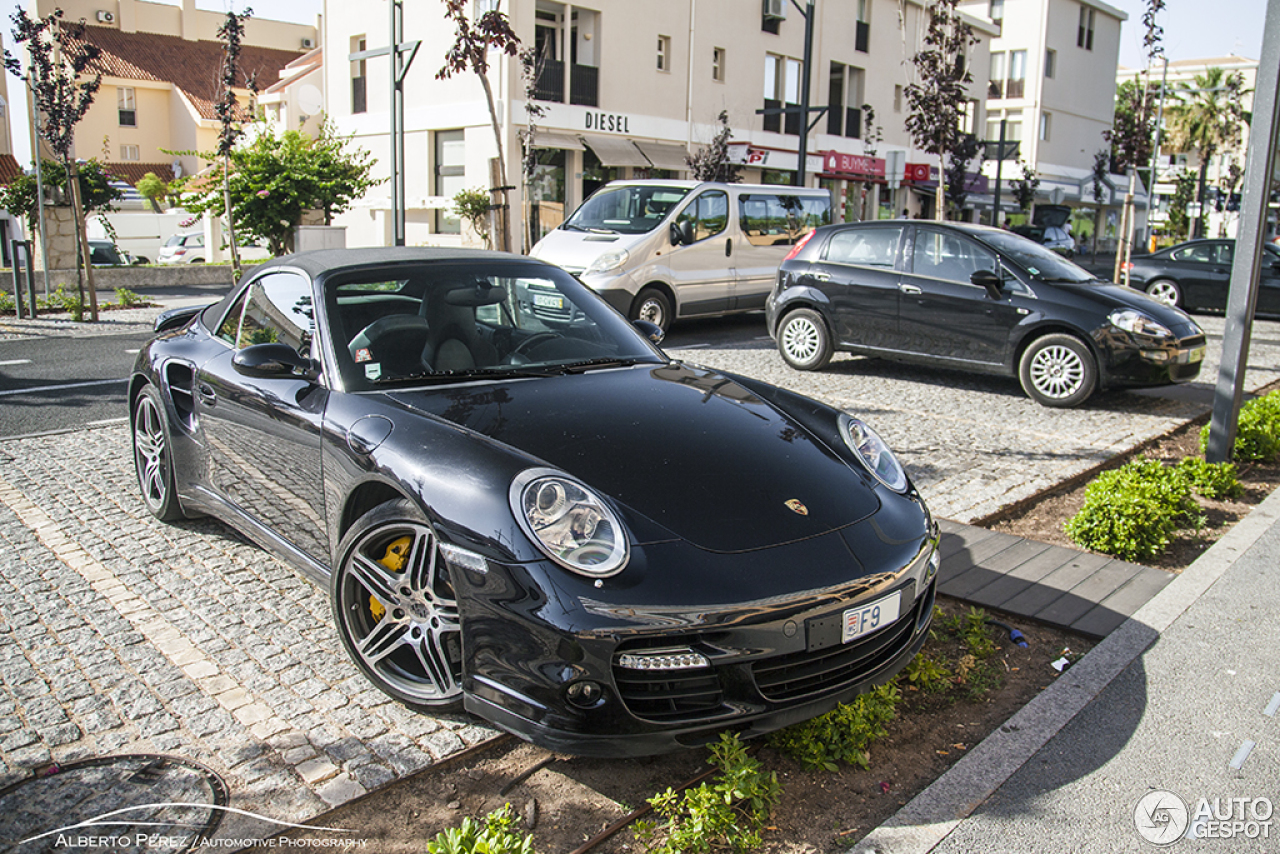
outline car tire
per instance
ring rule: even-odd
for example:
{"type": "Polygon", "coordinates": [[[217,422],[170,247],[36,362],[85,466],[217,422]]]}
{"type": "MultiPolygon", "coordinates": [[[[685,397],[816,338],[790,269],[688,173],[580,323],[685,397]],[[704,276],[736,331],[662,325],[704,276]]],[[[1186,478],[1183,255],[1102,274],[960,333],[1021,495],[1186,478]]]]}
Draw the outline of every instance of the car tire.
{"type": "Polygon", "coordinates": [[[141,496],[150,513],[160,521],[171,522],[185,517],[177,496],[173,468],[171,435],[163,399],[155,386],[148,384],[143,387],[134,399],[130,421],[134,462],[141,496]]]}
{"type": "Polygon", "coordinates": [[[460,617],[449,568],[439,551],[437,535],[416,504],[402,499],[381,504],[357,520],[338,545],[339,558],[330,581],[331,600],[339,636],[355,664],[379,690],[407,706],[421,711],[444,712],[462,709],[462,654],[460,617]]]}
{"type": "Polygon", "coordinates": [[[833,347],[830,333],[822,316],[812,309],[800,308],[787,313],[779,324],[776,337],[779,352],[788,365],[798,370],[807,371],[820,370],[828,365],[833,355],[833,347]]]}
{"type": "Polygon", "coordinates": [[[1037,339],[1023,352],[1019,365],[1019,378],[1026,394],[1041,405],[1058,408],[1070,408],[1080,405],[1091,396],[1097,386],[1098,370],[1094,356],[1086,344],[1076,337],[1065,334],[1048,334],[1037,339]]]}
{"type": "Polygon", "coordinates": [[[1147,284],[1146,293],[1154,299],[1168,305],[1181,308],[1183,304],[1182,294],[1177,283],[1169,279],[1157,279],[1147,284]]]}
{"type": "Polygon", "coordinates": [[[671,303],[667,296],[659,289],[652,287],[645,287],[638,295],[633,303],[630,316],[631,320],[642,319],[658,325],[665,333],[669,330],[673,319],[671,303]]]}

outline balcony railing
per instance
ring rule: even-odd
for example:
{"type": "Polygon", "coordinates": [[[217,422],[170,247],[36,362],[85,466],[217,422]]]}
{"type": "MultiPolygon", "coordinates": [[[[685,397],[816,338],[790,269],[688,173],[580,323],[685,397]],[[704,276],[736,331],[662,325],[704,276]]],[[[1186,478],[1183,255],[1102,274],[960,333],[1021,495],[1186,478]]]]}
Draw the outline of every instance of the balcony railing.
{"type": "Polygon", "coordinates": [[[538,64],[533,96],[535,100],[549,101],[560,103],[564,103],[564,62],[556,60],[540,59],[538,64]]]}
{"type": "Polygon", "coordinates": [[[575,64],[571,66],[570,91],[570,104],[594,107],[599,107],[599,67],[575,64]]]}
{"type": "Polygon", "coordinates": [[[1022,98],[1024,94],[1025,79],[1011,79],[1006,81],[1006,90],[1005,97],[1010,98],[1022,98]]]}

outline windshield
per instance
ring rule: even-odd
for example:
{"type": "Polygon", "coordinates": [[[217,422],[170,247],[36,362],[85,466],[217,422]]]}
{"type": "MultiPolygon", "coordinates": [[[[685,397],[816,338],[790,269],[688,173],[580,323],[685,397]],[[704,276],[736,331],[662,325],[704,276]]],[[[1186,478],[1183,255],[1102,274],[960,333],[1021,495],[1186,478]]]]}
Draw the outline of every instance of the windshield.
{"type": "Polygon", "coordinates": [[[1023,268],[1034,278],[1042,281],[1060,283],[1086,283],[1098,279],[1093,274],[1038,243],[1010,232],[985,229],[981,234],[982,239],[1023,268]]]}
{"type": "Polygon", "coordinates": [[[604,188],[583,203],[561,227],[565,230],[605,233],[640,234],[650,232],[661,223],[673,207],[689,194],[689,188],[643,185],[604,188]]]}
{"type": "Polygon", "coordinates": [[[629,323],[567,273],[544,264],[449,262],[411,268],[375,269],[325,281],[325,293],[334,346],[345,387],[356,392],[396,384],[436,384],[483,379],[542,376],[645,362],[660,363],[666,361],[629,323]]]}

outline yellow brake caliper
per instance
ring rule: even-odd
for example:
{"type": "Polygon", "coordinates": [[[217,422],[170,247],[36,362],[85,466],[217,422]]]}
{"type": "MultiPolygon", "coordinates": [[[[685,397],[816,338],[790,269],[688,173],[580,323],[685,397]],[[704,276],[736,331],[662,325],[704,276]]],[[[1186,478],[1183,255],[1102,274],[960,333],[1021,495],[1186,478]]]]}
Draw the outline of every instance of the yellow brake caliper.
{"type": "MultiPolygon", "coordinates": [[[[389,542],[383,557],[376,561],[392,572],[398,573],[403,571],[406,563],[412,542],[412,537],[404,536],[389,542]]],[[[370,595],[370,611],[375,621],[380,621],[386,610],[376,598],[370,595]]]]}

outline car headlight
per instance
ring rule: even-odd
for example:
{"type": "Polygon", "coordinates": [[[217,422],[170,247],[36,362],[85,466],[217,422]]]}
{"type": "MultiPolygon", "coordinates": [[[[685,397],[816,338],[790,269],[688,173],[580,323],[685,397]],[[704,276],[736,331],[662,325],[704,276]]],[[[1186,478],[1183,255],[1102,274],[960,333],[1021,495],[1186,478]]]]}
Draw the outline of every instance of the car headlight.
{"type": "Polygon", "coordinates": [[[588,488],[558,472],[548,469],[530,469],[517,476],[511,486],[510,499],[517,518],[537,546],[556,563],[574,572],[593,578],[608,577],[620,572],[629,558],[629,547],[626,535],[616,516],[599,497],[588,488]]]}
{"type": "Polygon", "coordinates": [[[896,492],[906,492],[908,482],[905,471],[893,452],[878,434],[863,422],[846,415],[840,419],[840,432],[845,442],[863,464],[877,480],[896,492]]]}
{"type": "Polygon", "coordinates": [[[583,275],[588,275],[607,272],[620,268],[625,264],[629,257],[627,251],[619,249],[604,252],[600,255],[584,270],[583,275]]]}
{"type": "Polygon", "coordinates": [[[1168,328],[1140,312],[1130,309],[1117,309],[1109,315],[1108,320],[1115,327],[1129,333],[1153,337],[1173,337],[1173,333],[1168,328]]]}

